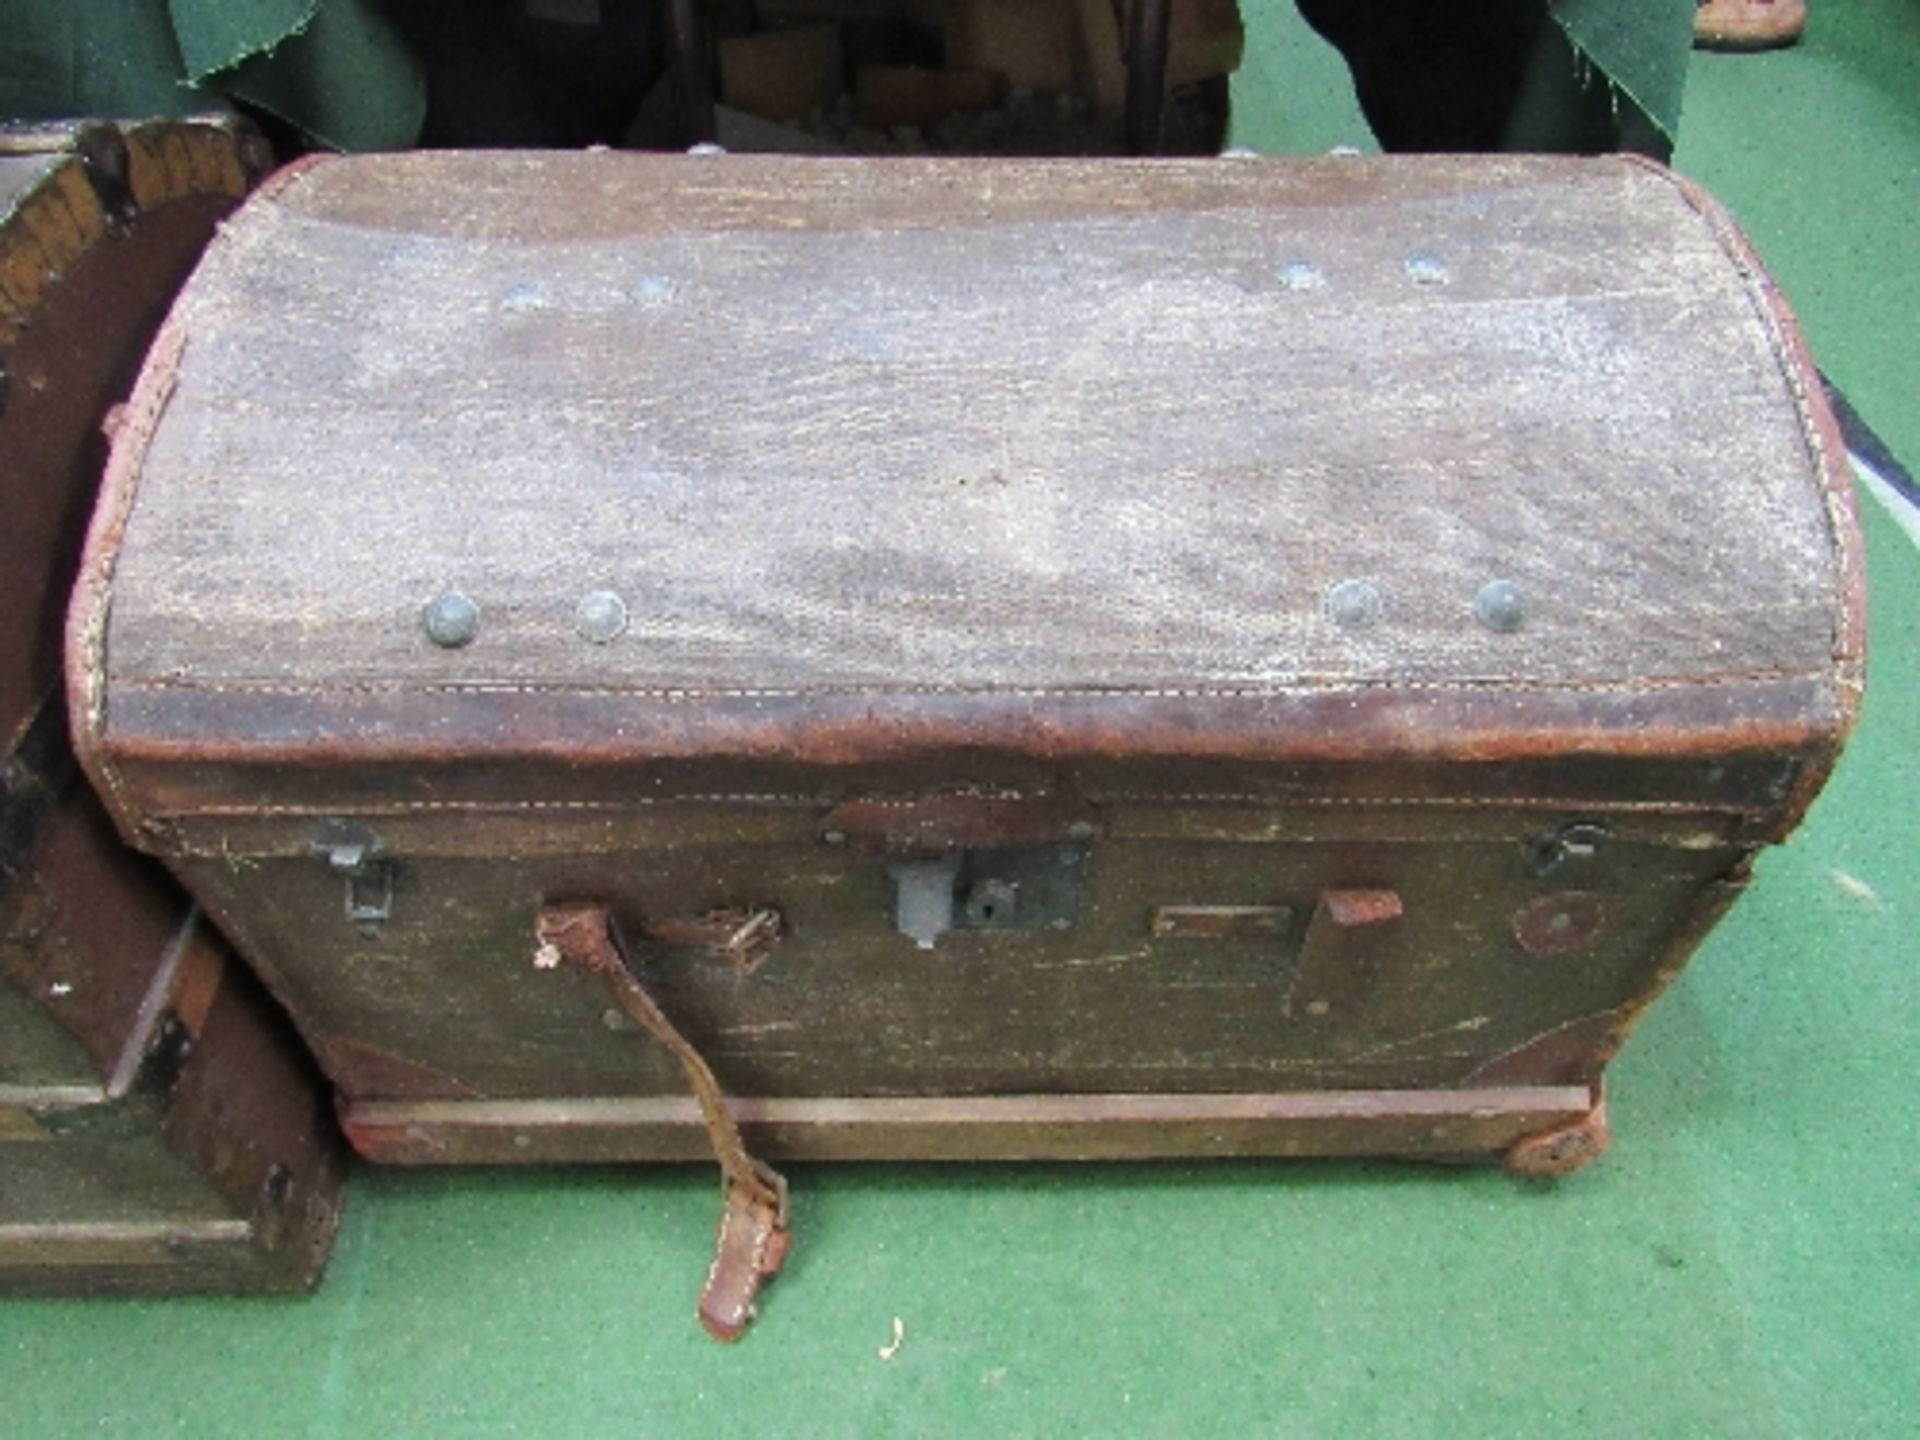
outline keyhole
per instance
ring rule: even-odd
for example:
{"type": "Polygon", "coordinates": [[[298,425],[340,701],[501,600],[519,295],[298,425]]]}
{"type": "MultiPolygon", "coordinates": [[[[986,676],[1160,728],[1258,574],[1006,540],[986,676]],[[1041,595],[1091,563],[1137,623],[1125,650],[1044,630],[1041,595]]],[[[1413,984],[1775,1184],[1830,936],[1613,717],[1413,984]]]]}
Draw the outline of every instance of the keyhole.
{"type": "Polygon", "coordinates": [[[980,882],[969,894],[965,908],[969,923],[976,926],[985,926],[1012,916],[1015,912],[1016,886],[1013,882],[995,879],[980,882]]]}

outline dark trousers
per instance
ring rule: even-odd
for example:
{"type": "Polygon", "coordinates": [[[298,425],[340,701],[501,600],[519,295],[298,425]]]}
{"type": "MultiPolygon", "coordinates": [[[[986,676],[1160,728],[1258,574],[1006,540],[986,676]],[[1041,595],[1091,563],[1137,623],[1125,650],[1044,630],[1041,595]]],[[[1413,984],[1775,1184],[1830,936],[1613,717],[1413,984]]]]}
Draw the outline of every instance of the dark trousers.
{"type": "Polygon", "coordinates": [[[1296,0],[1303,17],[1346,56],[1364,113],[1384,150],[1426,152],[1533,151],[1596,153],[1625,149],[1668,160],[1672,143],[1633,101],[1579,56],[1546,12],[1545,0],[1296,0]]]}

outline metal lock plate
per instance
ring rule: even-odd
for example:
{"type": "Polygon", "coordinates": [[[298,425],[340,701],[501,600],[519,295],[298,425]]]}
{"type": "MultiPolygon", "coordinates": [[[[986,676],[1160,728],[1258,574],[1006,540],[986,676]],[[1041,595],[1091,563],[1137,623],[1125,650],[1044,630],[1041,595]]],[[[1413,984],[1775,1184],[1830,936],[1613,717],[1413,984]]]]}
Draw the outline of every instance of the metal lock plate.
{"type": "Polygon", "coordinates": [[[1012,848],[959,851],[936,857],[895,859],[888,866],[895,888],[894,920],[897,928],[926,950],[948,931],[1066,931],[1076,924],[1085,910],[1090,853],[1085,845],[1061,844],[1012,848]]]}

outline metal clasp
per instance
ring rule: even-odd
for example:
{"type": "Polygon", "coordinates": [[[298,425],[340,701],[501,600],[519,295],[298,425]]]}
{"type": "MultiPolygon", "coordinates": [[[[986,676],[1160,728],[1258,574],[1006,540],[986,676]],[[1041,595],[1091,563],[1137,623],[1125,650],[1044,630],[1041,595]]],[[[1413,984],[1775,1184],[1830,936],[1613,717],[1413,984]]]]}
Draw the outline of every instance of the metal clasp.
{"type": "Polygon", "coordinates": [[[1089,853],[1085,844],[1064,844],[950,851],[938,856],[901,856],[890,860],[887,867],[894,884],[894,921],[896,929],[927,951],[948,931],[1004,932],[1072,929],[1087,907],[1089,853]]]}
{"type": "Polygon", "coordinates": [[[1535,837],[1526,843],[1528,865],[1532,876],[1545,878],[1571,862],[1585,862],[1595,858],[1605,843],[1612,838],[1612,831],[1603,823],[1591,820],[1574,820],[1535,837]]]}
{"type": "Polygon", "coordinates": [[[324,861],[343,880],[345,917],[363,937],[371,938],[391,918],[397,865],[377,836],[362,823],[344,820],[323,821],[310,844],[310,852],[324,861]]]}

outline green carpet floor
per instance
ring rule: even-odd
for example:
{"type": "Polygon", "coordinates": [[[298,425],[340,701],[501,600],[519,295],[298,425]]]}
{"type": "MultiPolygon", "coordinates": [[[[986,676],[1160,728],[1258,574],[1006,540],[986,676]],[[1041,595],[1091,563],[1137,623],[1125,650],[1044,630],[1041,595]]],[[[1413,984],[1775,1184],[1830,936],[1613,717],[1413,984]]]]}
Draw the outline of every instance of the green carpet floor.
{"type": "MultiPolygon", "coordinates": [[[[1920,1106],[1905,1064],[1920,1032],[1920,710],[1920,552],[1868,501],[1873,679],[1858,737],[1802,834],[1762,864],[1758,880],[1614,1068],[1615,1151],[1605,1162],[1551,1190],[1484,1173],[1387,1166],[861,1167],[804,1170],[800,1247],[745,1345],[721,1350],[699,1335],[690,1312],[714,1217],[708,1171],[358,1173],[327,1282],[306,1300],[0,1304],[0,1436],[780,1435],[1861,1436],[1920,1432],[1920,1106]],[[905,1328],[896,1354],[880,1358],[897,1316],[905,1328]]],[[[1821,363],[1907,462],[1919,459],[1920,7],[1908,0],[1816,0],[1808,42],[1781,55],[1696,60],[1677,161],[1732,203],[1801,311],[1821,363]]],[[[1236,138],[1267,151],[1365,142],[1338,63],[1278,0],[1245,0],[1251,31],[1236,138]]]]}

